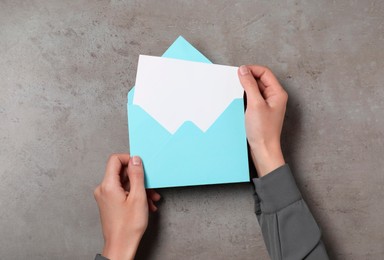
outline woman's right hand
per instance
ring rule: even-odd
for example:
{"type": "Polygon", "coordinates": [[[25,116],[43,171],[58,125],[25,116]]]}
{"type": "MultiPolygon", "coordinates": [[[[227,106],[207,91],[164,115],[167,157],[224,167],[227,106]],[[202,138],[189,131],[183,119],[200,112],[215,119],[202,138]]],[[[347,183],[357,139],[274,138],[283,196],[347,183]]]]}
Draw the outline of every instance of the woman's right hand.
{"type": "Polygon", "coordinates": [[[245,113],[245,118],[246,134],[251,150],[252,158],[259,176],[259,178],[271,172],[281,166],[285,164],[281,148],[280,139],[288,97],[287,93],[282,87],[274,75],[268,68],[257,65],[242,65],[237,72],[241,83],[246,93],[247,103],[247,107],[245,113]]]}

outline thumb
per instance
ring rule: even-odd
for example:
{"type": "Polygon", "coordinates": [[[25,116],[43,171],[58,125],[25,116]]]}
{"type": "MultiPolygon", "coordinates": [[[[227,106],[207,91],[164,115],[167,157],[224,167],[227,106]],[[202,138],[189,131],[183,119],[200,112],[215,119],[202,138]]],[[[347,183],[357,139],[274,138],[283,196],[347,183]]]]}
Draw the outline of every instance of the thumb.
{"type": "Polygon", "coordinates": [[[251,72],[247,66],[243,65],[239,67],[238,71],[238,75],[240,82],[242,85],[246,93],[247,99],[247,104],[254,104],[256,103],[264,100],[261,94],[257,83],[256,80],[251,72]]]}
{"type": "Polygon", "coordinates": [[[145,195],[144,178],[144,173],[142,161],[140,157],[138,156],[133,156],[129,161],[128,169],[127,172],[130,184],[130,194],[135,195],[139,195],[140,193],[145,195]]]}

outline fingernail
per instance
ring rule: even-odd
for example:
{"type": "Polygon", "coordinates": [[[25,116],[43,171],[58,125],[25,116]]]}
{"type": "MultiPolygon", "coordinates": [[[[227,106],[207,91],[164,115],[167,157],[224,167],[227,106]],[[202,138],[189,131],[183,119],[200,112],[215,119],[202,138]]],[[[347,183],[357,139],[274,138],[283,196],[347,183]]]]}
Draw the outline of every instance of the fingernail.
{"type": "Polygon", "coordinates": [[[241,75],[243,76],[248,74],[249,73],[249,69],[244,65],[243,65],[241,66],[240,66],[239,70],[241,75]]]}
{"type": "Polygon", "coordinates": [[[132,159],[132,164],[136,166],[142,165],[141,164],[141,158],[138,156],[133,156],[132,159]]]}

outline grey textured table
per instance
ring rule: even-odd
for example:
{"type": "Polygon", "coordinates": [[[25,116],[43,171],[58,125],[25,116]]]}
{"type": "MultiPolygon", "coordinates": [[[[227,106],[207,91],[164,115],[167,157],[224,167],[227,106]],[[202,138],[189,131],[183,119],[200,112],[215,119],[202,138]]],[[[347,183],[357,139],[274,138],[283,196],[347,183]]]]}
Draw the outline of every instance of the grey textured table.
{"type": "MultiPolygon", "coordinates": [[[[126,94],[134,83],[138,54],[161,55],[179,34],[185,37],[215,63],[233,65],[248,63],[266,64],[273,69],[290,95],[283,137],[285,155],[293,170],[300,187],[323,231],[326,245],[333,259],[381,259],[384,254],[384,188],[384,122],[383,118],[384,100],[384,1],[251,1],[214,1],[210,4],[200,1],[4,1],[0,2],[0,249],[1,259],[90,259],[103,247],[97,207],[92,192],[103,176],[106,159],[111,152],[128,152],[126,94]]],[[[252,189],[249,183],[159,190],[164,197],[159,213],[151,218],[151,224],[139,252],[139,259],[269,259],[253,211],[252,189]]]]}

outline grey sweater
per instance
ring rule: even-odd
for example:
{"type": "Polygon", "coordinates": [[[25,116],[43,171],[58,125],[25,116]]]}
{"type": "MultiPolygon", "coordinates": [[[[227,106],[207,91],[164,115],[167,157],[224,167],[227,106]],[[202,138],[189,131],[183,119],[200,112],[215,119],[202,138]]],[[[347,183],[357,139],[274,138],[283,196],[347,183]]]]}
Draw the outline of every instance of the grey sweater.
{"type": "MultiPolygon", "coordinates": [[[[301,195],[298,189],[291,172],[289,166],[286,164],[271,172],[262,178],[254,178],[253,182],[255,186],[255,209],[267,249],[272,260],[297,260],[301,259],[314,260],[319,260],[328,259],[326,251],[321,239],[321,232],[316,222],[301,195]]],[[[94,260],[109,260],[98,254],[94,260]]]]}
{"type": "Polygon", "coordinates": [[[326,251],[321,239],[321,232],[316,222],[302,197],[293,177],[289,166],[285,164],[265,176],[261,178],[254,178],[253,182],[255,186],[255,209],[267,249],[270,255],[271,259],[276,260],[296,260],[300,259],[317,260],[328,259],[326,251]]]}

